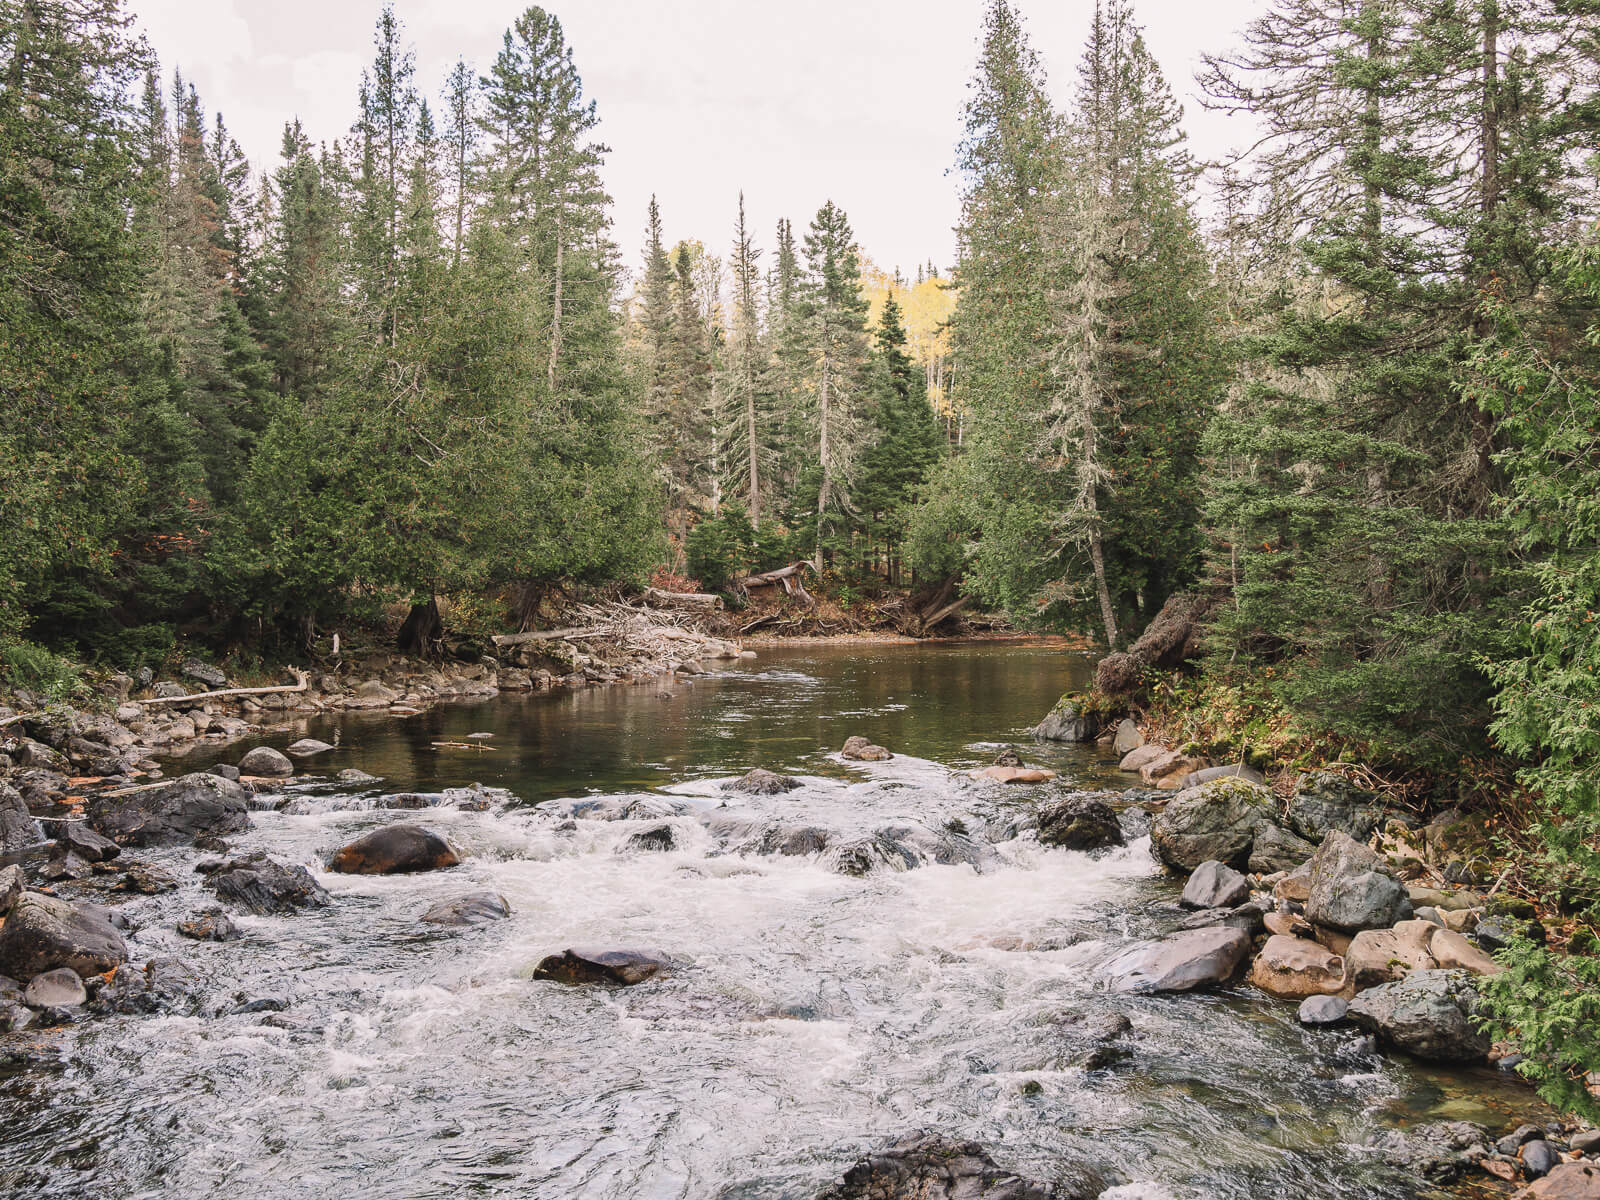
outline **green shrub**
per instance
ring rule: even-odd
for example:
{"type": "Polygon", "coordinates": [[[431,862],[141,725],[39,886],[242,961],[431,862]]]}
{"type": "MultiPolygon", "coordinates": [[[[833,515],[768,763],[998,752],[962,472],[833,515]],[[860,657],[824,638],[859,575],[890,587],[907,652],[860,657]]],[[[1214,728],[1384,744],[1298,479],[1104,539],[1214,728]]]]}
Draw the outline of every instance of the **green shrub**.
{"type": "Polygon", "coordinates": [[[42,647],[23,641],[0,642],[0,682],[8,688],[23,688],[42,695],[53,701],[63,700],[83,690],[85,685],[77,666],[42,647]]]}

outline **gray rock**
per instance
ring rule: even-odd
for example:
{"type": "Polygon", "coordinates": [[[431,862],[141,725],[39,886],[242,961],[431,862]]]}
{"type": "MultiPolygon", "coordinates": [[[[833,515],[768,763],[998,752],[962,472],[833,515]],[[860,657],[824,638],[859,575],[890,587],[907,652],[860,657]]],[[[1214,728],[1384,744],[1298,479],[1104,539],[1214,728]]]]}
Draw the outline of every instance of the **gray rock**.
{"type": "Polygon", "coordinates": [[[63,851],[58,845],[39,872],[46,881],[56,882],[67,880],[77,880],[89,877],[94,872],[91,864],[74,853],[63,851]]]}
{"type": "Polygon", "coordinates": [[[225,673],[220,669],[194,657],[188,657],[181,663],[180,672],[186,677],[197,681],[212,689],[226,688],[227,680],[225,673]]]}
{"type": "Polygon", "coordinates": [[[226,780],[237,782],[241,777],[241,772],[237,766],[219,763],[208,768],[208,772],[226,780]]]}
{"type": "Polygon", "coordinates": [[[176,930],[182,936],[196,940],[224,942],[242,938],[242,932],[220,908],[209,908],[193,913],[178,924],[176,930]]]}
{"type": "Polygon", "coordinates": [[[357,769],[347,768],[339,772],[336,778],[338,782],[346,784],[359,784],[380,782],[380,778],[357,769]]]}
{"type": "Polygon", "coordinates": [[[1123,845],[1125,840],[1115,811],[1105,801],[1086,796],[1070,796],[1059,801],[1042,806],[1038,814],[1038,837],[1043,844],[1081,851],[1123,845]]]}
{"type": "Polygon", "coordinates": [[[1475,1062],[1483,1060],[1491,1046],[1488,1035],[1479,1031],[1475,1021],[1478,999],[1469,975],[1461,971],[1428,970],[1411,972],[1406,978],[1371,988],[1357,995],[1348,1013],[1357,1024],[1376,1035],[1382,1043],[1425,1060],[1443,1062],[1475,1062]]]}
{"type": "Polygon", "coordinates": [[[280,863],[260,851],[216,865],[209,871],[206,883],[220,898],[262,915],[293,913],[301,909],[327,907],[332,899],[303,866],[280,863]]]}
{"type": "Polygon", "coordinates": [[[121,855],[121,847],[81,821],[61,822],[56,844],[64,852],[72,853],[90,863],[108,861],[121,855]]]}
{"type": "Polygon", "coordinates": [[[21,1032],[33,1026],[38,1019],[35,1013],[19,1003],[7,1004],[0,1003],[0,1032],[21,1032]]]}
{"type": "Polygon", "coordinates": [[[198,836],[220,836],[240,832],[250,827],[247,790],[239,784],[209,773],[195,773],[122,797],[92,797],[89,803],[89,821],[92,826],[125,847],[191,843],[198,836]]]}
{"type": "Polygon", "coordinates": [[[650,852],[662,852],[674,850],[677,846],[675,831],[670,824],[660,824],[632,834],[620,848],[626,850],[650,852]]]}
{"type": "Polygon", "coordinates": [[[108,910],[95,905],[75,903],[35,893],[27,893],[15,902],[0,931],[0,973],[23,982],[47,971],[67,967],[84,977],[100,974],[127,960],[128,954],[122,936],[112,924],[108,910]]]}
{"type": "Polygon", "coordinates": [[[1306,918],[1316,924],[1351,933],[1366,929],[1389,928],[1404,917],[1410,903],[1404,885],[1389,872],[1377,854],[1339,830],[1329,832],[1311,860],[1311,881],[1306,907],[1306,918]]]}
{"type": "Polygon", "coordinates": [[[1298,1021],[1303,1025],[1314,1027],[1324,1027],[1338,1025],[1344,1023],[1348,1017],[1349,1002],[1340,996],[1332,995],[1314,995],[1305,998],[1300,1005],[1297,1014],[1298,1021]]]}
{"type": "Polygon", "coordinates": [[[1052,1196],[1067,1200],[1071,1196],[1097,1194],[1074,1188],[1068,1193],[1024,1178],[999,1167],[982,1146],[975,1142],[957,1141],[937,1134],[921,1133],[902,1138],[853,1164],[840,1180],[816,1194],[815,1200],[1045,1200],[1052,1196]]]}
{"type": "Polygon", "coordinates": [[[1497,1140],[1495,1144],[1496,1151],[1508,1157],[1515,1157],[1522,1146],[1527,1142],[1544,1137],[1544,1131],[1538,1126],[1526,1123],[1516,1128],[1512,1133],[1497,1140]]]}
{"type": "Polygon", "coordinates": [[[1247,865],[1250,872],[1258,874],[1270,874],[1281,871],[1292,871],[1310,859],[1317,848],[1314,844],[1275,825],[1263,825],[1257,829],[1247,865]]]}
{"type": "Polygon", "coordinates": [[[1031,732],[1035,740],[1065,742],[1092,742],[1099,735],[1099,719],[1091,715],[1080,715],[1075,706],[1064,697],[1031,732]]]}
{"type": "Polygon", "coordinates": [[[108,982],[100,987],[91,1005],[95,1011],[128,1015],[177,1014],[191,1015],[198,1010],[204,982],[199,974],[180,961],[168,958],[158,958],[143,966],[128,964],[119,967],[108,982]]]}
{"type": "Polygon", "coordinates": [[[1236,975],[1251,946],[1251,937],[1242,930],[1223,926],[1176,933],[1155,941],[1134,943],[1107,962],[1104,972],[1113,990],[1139,993],[1185,991],[1226,983],[1236,975]]]}
{"type": "Polygon", "coordinates": [[[0,779],[0,854],[11,854],[35,844],[41,840],[39,828],[22,796],[6,782],[0,779]]]}
{"type": "Polygon", "coordinates": [[[248,776],[283,777],[294,775],[294,767],[289,758],[279,751],[269,747],[259,746],[247,752],[237,765],[241,773],[248,776]]]}
{"type": "Polygon", "coordinates": [[[451,927],[470,927],[509,917],[511,912],[509,905],[503,896],[490,892],[481,892],[462,896],[436,904],[428,909],[420,919],[427,923],[451,927]]]}
{"type": "Polygon", "coordinates": [[[1145,738],[1132,718],[1125,718],[1118,724],[1113,742],[1113,750],[1120,758],[1145,745],[1145,738]]]}
{"type": "Polygon", "coordinates": [[[1473,931],[1474,938],[1485,951],[1495,953],[1508,947],[1517,936],[1532,937],[1533,933],[1531,923],[1499,915],[1481,919],[1473,931]]]}
{"type": "Polygon", "coordinates": [[[588,949],[567,949],[561,953],[544,957],[533,971],[532,979],[549,980],[570,985],[597,984],[632,986],[655,977],[669,969],[670,961],[656,951],[588,949]]]}
{"type": "Polygon", "coordinates": [[[1218,926],[1239,929],[1253,937],[1264,930],[1266,914],[1272,909],[1268,900],[1255,900],[1230,908],[1215,908],[1198,910],[1180,922],[1179,929],[1199,929],[1218,926]]]}
{"type": "Polygon", "coordinates": [[[287,754],[293,757],[309,757],[336,749],[333,745],[316,739],[308,738],[303,738],[287,747],[287,754]]]}
{"type": "Polygon", "coordinates": [[[1574,1151],[1580,1152],[1591,1157],[1600,1152],[1600,1129],[1589,1129],[1572,1135],[1569,1140],[1569,1147],[1574,1151]]]}
{"type": "Polygon", "coordinates": [[[173,699],[189,696],[189,691],[179,683],[168,681],[164,681],[154,685],[152,690],[155,698],[160,699],[173,699]]]}
{"type": "Polygon", "coordinates": [[[1562,1162],[1561,1156],[1547,1140],[1539,1138],[1523,1144],[1521,1152],[1524,1173],[1531,1179],[1538,1179],[1548,1174],[1562,1162]]]}
{"type": "Polygon", "coordinates": [[[1470,1167],[1487,1155],[1487,1133],[1483,1127],[1464,1121],[1444,1121],[1419,1125],[1407,1130],[1389,1130],[1373,1135],[1371,1143],[1392,1164],[1409,1173],[1437,1183],[1446,1183],[1457,1179],[1470,1167]]]}
{"type": "Polygon", "coordinates": [[[1287,823],[1297,834],[1319,843],[1329,832],[1338,831],[1359,841],[1366,841],[1382,824],[1385,814],[1380,798],[1375,794],[1360,789],[1343,778],[1328,772],[1310,772],[1301,782],[1287,812],[1287,823]]]}
{"type": "Polygon", "coordinates": [[[37,974],[28,984],[25,993],[25,1004],[34,1008],[69,1007],[81,1005],[87,1001],[87,995],[82,979],[75,970],[68,968],[59,968],[37,974]]]}
{"type": "Polygon", "coordinates": [[[757,767],[738,779],[726,781],[721,785],[721,791],[755,795],[771,795],[782,794],[803,787],[802,781],[792,777],[780,775],[757,767]]]}
{"type": "Polygon", "coordinates": [[[16,902],[26,891],[25,878],[21,867],[16,865],[8,865],[0,868],[0,918],[6,917],[16,902]]]}
{"type": "Polygon", "coordinates": [[[1199,864],[1187,882],[1179,903],[1185,907],[1196,909],[1233,908],[1248,899],[1250,890],[1248,881],[1243,875],[1215,860],[1199,864]]]}
{"type": "Polygon", "coordinates": [[[21,739],[12,756],[19,767],[26,768],[34,768],[64,773],[70,770],[70,764],[65,755],[45,743],[26,737],[21,739]]]}
{"type": "Polygon", "coordinates": [[[1214,860],[1236,868],[1246,865],[1257,831],[1273,824],[1274,805],[1268,789],[1237,779],[1223,779],[1179,791],[1152,823],[1151,832],[1152,850],[1169,869],[1190,873],[1205,861],[1214,860]]]}

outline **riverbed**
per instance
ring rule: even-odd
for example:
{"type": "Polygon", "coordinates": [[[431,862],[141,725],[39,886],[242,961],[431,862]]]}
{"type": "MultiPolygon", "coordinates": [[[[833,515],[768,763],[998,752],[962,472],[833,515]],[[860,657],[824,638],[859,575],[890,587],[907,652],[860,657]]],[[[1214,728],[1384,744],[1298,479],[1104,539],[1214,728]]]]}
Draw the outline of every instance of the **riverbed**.
{"type": "MultiPolygon", "coordinates": [[[[1045,1180],[1100,1178],[1109,1198],[1393,1197],[1419,1191],[1365,1146],[1374,1132],[1423,1119],[1462,1118],[1505,1127],[1531,1108],[1529,1092],[1496,1071],[1440,1071],[1374,1055],[1355,1033],[1302,1031],[1291,1007],[1241,987],[1215,995],[1134,997],[1106,993],[1097,968],[1128,940],[1173,927],[1177,886],[1159,874],[1144,838],[1097,856],[1042,848],[1025,827],[1034,802],[1064,788],[1126,785],[1094,747],[1033,748],[1024,733],[1062,692],[1087,681],[1091,661],[1057,645],[977,644],[783,647],[706,676],[438,708],[405,720],[350,713],[295,727],[270,744],[309,734],[338,747],[310,761],[234,845],[311,867],[335,903],[294,917],[236,917],[245,940],[212,945],[178,938],[175,922],[205,904],[190,849],[143,854],[184,880],[178,891],[129,903],[134,957],[177,956],[206,978],[206,1015],[100,1019],[51,1035],[29,1065],[0,1072],[0,1190],[26,1196],[487,1197],[802,1200],[888,1137],[923,1127],[983,1142],[1005,1167],[1045,1180]],[[825,853],[775,854],[761,831],[802,825],[842,840],[902,827],[976,846],[975,861],[841,875],[825,853]],[[328,854],[358,833],[398,819],[422,821],[467,852],[461,867],[417,877],[343,877],[322,869],[328,854]],[[671,974],[627,990],[572,988],[528,978],[539,958],[572,945],[652,948],[672,959],[671,974]],[[1064,777],[1038,790],[974,782],[955,769],[988,762],[1009,741],[1064,777]],[[506,897],[512,917],[466,932],[418,923],[430,904],[482,889],[506,897]],[[1110,1012],[1132,1022],[1113,1053],[1087,1068],[1074,1029],[1110,1012]],[[730,795],[719,784],[757,765],[801,777],[801,789],[774,798],[730,795]],[[835,752],[854,733],[895,750],[886,763],[845,764],[835,752]],[[632,849],[634,833],[670,826],[673,850],[632,849]],[[347,767],[379,777],[358,786],[333,781],[347,767]]],[[[172,769],[203,768],[216,754],[192,756],[172,769]]]]}

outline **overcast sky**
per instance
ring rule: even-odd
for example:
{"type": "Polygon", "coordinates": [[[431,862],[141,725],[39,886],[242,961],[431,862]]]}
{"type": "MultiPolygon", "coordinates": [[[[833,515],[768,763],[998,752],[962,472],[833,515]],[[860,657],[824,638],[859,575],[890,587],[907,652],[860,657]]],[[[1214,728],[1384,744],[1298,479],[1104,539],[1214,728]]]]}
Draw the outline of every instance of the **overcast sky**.
{"type": "MultiPolygon", "coordinates": [[[[700,238],[716,253],[727,252],[740,188],[764,247],[779,216],[804,226],[823,201],[831,198],[848,212],[863,250],[882,266],[912,272],[919,261],[951,262],[958,205],[950,166],[978,46],[983,0],[557,0],[549,6],[563,24],[588,96],[598,102],[617,235],[631,264],[637,258],[649,196],[658,195],[669,240],[700,238]]],[[[196,84],[209,114],[220,111],[257,168],[274,166],[285,120],[297,115],[315,141],[340,137],[353,121],[359,75],[372,56],[372,31],[381,0],[129,0],[168,73],[176,66],[196,84]]],[[[1148,41],[1184,106],[1192,147],[1200,155],[1219,153],[1243,137],[1195,101],[1193,75],[1201,53],[1229,49],[1264,0],[1135,0],[1148,41]]],[[[458,56],[484,72],[524,0],[395,0],[416,51],[420,84],[432,99],[458,56]]],[[[1094,0],[1018,0],[1057,97],[1069,92],[1094,0]]]]}

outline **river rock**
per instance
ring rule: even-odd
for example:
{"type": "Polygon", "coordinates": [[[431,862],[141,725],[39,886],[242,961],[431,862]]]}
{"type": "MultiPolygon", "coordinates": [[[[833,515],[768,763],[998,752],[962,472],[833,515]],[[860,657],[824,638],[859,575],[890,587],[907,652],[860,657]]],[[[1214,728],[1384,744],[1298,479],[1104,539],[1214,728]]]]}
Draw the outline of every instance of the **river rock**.
{"type": "Polygon", "coordinates": [[[288,747],[286,753],[293,757],[309,757],[336,749],[333,745],[316,739],[304,738],[295,742],[288,747]]]}
{"type": "Polygon", "coordinates": [[[121,846],[81,822],[72,821],[60,823],[60,832],[55,844],[64,852],[73,854],[90,863],[108,861],[121,855],[121,846]]]}
{"type": "Polygon", "coordinates": [[[1126,753],[1119,762],[1118,770],[1137,773],[1144,766],[1170,752],[1166,747],[1147,743],[1126,753]]]}
{"type": "Polygon", "coordinates": [[[1409,908],[1409,900],[1404,886],[1389,871],[1377,854],[1341,831],[1333,830],[1328,832],[1311,861],[1311,883],[1306,904],[1306,915],[1313,923],[1349,933],[1392,926],[1409,908]]]}
{"type": "Polygon", "coordinates": [[[1275,934],[1268,939],[1252,966],[1248,981],[1263,991],[1280,999],[1300,1000],[1310,996],[1338,993],[1343,987],[1345,971],[1343,958],[1316,942],[1275,934]]]}
{"type": "Polygon", "coordinates": [[[1159,940],[1135,943],[1117,954],[1106,965],[1104,972],[1114,991],[1139,993],[1185,991],[1226,983],[1234,977],[1250,948],[1252,938],[1241,930],[1222,926],[1171,934],[1159,940]]]}
{"type": "Polygon", "coordinates": [[[1255,900],[1230,908],[1217,908],[1197,910],[1180,922],[1179,929],[1199,929],[1217,926],[1239,929],[1253,938],[1265,929],[1267,918],[1271,915],[1269,901],[1255,900]]]}
{"type": "Polygon", "coordinates": [[[26,891],[25,877],[21,867],[14,864],[0,867],[0,918],[4,918],[26,891]]]}
{"type": "Polygon", "coordinates": [[[381,778],[358,769],[348,768],[340,771],[336,777],[337,781],[344,784],[362,784],[379,782],[381,778]]]}
{"type": "Polygon", "coordinates": [[[25,982],[45,972],[66,966],[85,978],[104,972],[127,960],[128,951],[121,935],[112,924],[107,910],[95,905],[72,902],[35,893],[26,893],[16,901],[0,929],[0,974],[25,982]]]}
{"type": "Polygon", "coordinates": [[[1142,781],[1148,784],[1159,785],[1166,781],[1178,781],[1205,765],[1201,760],[1187,756],[1177,751],[1168,750],[1145,763],[1137,769],[1142,781]]]}
{"type": "Polygon", "coordinates": [[[857,1161],[840,1180],[816,1194],[815,1200],[1047,1200],[1048,1196],[1067,1200],[1085,1193],[1076,1189],[1065,1193],[1000,1168],[981,1145],[929,1133],[918,1133],[899,1139],[883,1149],[857,1161]]]}
{"type": "Polygon", "coordinates": [[[420,918],[423,922],[448,927],[469,927],[484,924],[509,917],[511,913],[509,905],[503,896],[492,892],[478,892],[443,901],[430,907],[420,918]]]}
{"type": "Polygon", "coordinates": [[[1488,1035],[1477,1030],[1474,1018],[1479,999],[1466,973],[1456,971],[1427,970],[1410,973],[1405,979],[1377,986],[1359,994],[1350,1006],[1350,1017],[1363,1028],[1377,1035],[1381,1042],[1425,1060],[1444,1062],[1476,1062],[1484,1059],[1491,1045],[1488,1035]]]}
{"type": "Polygon", "coordinates": [[[1297,1012],[1297,1020],[1303,1025],[1311,1027],[1326,1027],[1338,1025],[1347,1022],[1349,1002],[1341,996],[1326,994],[1309,995],[1302,1001],[1297,1012]]]}
{"type": "Polygon", "coordinates": [[[1266,874],[1294,870],[1309,860],[1317,849],[1315,845],[1278,826],[1265,824],[1257,828],[1247,865],[1251,873],[1266,874]]]}
{"type": "Polygon", "coordinates": [[[1600,1200],[1600,1163],[1578,1161],[1555,1166],[1548,1175],[1516,1193],[1514,1200],[1600,1200]]]}
{"type": "Polygon", "coordinates": [[[884,747],[874,744],[866,737],[855,735],[847,739],[841,752],[841,757],[854,761],[884,761],[894,758],[893,754],[884,747]]]}
{"type": "Polygon", "coordinates": [[[1362,790],[1343,778],[1326,771],[1309,772],[1301,781],[1287,811],[1286,820],[1292,830],[1317,843],[1335,830],[1364,843],[1381,825],[1385,815],[1381,800],[1376,794],[1362,790]]]}
{"type": "Polygon", "coordinates": [[[5,781],[0,780],[0,854],[12,854],[41,841],[38,824],[33,818],[23,797],[5,781]]]}
{"type": "Polygon", "coordinates": [[[246,790],[242,785],[208,773],[195,773],[126,796],[90,798],[89,817],[91,825],[123,846],[145,846],[192,842],[197,836],[222,836],[250,828],[246,790]]]}
{"type": "Polygon", "coordinates": [[[1536,1138],[1525,1143],[1520,1150],[1524,1173],[1531,1179],[1537,1179],[1545,1176],[1562,1161],[1559,1153],[1544,1138],[1536,1138]]]}
{"type": "Polygon", "coordinates": [[[1583,1154],[1592,1158],[1600,1155],[1600,1129],[1588,1129],[1572,1135],[1569,1140],[1569,1146],[1572,1150],[1583,1154]]]}
{"type": "Polygon", "coordinates": [[[1119,757],[1124,756],[1141,747],[1145,744],[1144,736],[1132,718],[1124,718],[1117,726],[1112,745],[1113,750],[1119,757]]]}
{"type": "Polygon", "coordinates": [[[258,746],[246,753],[237,766],[243,775],[262,777],[286,777],[294,774],[294,766],[290,759],[281,752],[270,747],[258,746]]]}
{"type": "Polygon", "coordinates": [[[1179,902],[1184,907],[1194,909],[1233,908],[1249,898],[1250,889],[1248,879],[1217,860],[1202,863],[1194,870],[1186,884],[1179,902]]]}
{"type": "Polygon", "coordinates": [[[671,851],[677,848],[677,838],[672,825],[663,823],[637,832],[629,836],[619,849],[626,851],[661,852],[671,851]]]}
{"type": "Polygon", "coordinates": [[[602,984],[621,986],[634,986],[669,970],[669,960],[661,954],[651,951],[588,949],[568,949],[559,954],[547,956],[535,968],[532,977],[537,980],[551,980],[569,985],[602,984]]]}
{"type": "Polygon", "coordinates": [[[1236,867],[1246,865],[1257,830],[1272,824],[1274,808],[1269,790],[1238,779],[1222,779],[1179,792],[1154,821],[1151,828],[1152,851],[1170,869],[1188,872],[1210,859],[1236,867]]]}
{"type": "Polygon", "coordinates": [[[208,908],[194,913],[177,924],[176,931],[182,936],[196,940],[224,942],[238,939],[244,935],[221,908],[208,908]]]}
{"type": "Polygon", "coordinates": [[[1418,1125],[1406,1130],[1386,1130],[1373,1135],[1369,1141],[1390,1163],[1409,1173],[1437,1183],[1446,1183],[1458,1179],[1465,1171],[1488,1155],[1488,1134],[1482,1126],[1462,1121],[1443,1121],[1418,1125]]]}
{"type": "Polygon", "coordinates": [[[1181,787],[1190,787],[1221,778],[1240,778],[1255,784],[1265,785],[1267,781],[1262,773],[1242,763],[1231,764],[1204,768],[1190,772],[1181,781],[1181,787]]]}
{"type": "Polygon", "coordinates": [[[25,993],[25,1004],[34,1008],[72,1007],[84,1004],[88,1000],[82,977],[72,968],[58,968],[38,974],[28,984],[25,993]]]}
{"type": "Polygon", "coordinates": [[[93,866],[88,862],[77,855],[61,848],[58,843],[53,849],[45,864],[40,870],[41,877],[47,881],[54,882],[85,879],[93,873],[93,866]]]}
{"type": "Polygon", "coordinates": [[[458,865],[460,857],[443,837],[421,826],[403,823],[386,826],[372,831],[340,848],[330,860],[329,869],[337,873],[365,875],[411,873],[444,869],[458,865]]]}
{"type": "Polygon", "coordinates": [[[1032,737],[1041,741],[1078,742],[1093,742],[1099,731],[1099,719],[1090,714],[1080,714],[1077,707],[1068,699],[1064,697],[1032,731],[1032,737]]]}
{"type": "Polygon", "coordinates": [[[261,915],[288,914],[303,908],[327,907],[332,899],[303,866],[281,863],[260,851],[216,864],[209,871],[206,883],[219,897],[261,915]]]}
{"type": "Polygon", "coordinates": [[[124,964],[99,988],[91,1006],[95,1011],[125,1015],[192,1014],[198,1009],[205,982],[199,974],[181,961],[170,958],[157,958],[144,965],[124,964]]]}
{"type": "Polygon", "coordinates": [[[1393,929],[1371,929],[1357,932],[1346,952],[1346,973],[1355,991],[1360,991],[1400,979],[1412,971],[1436,969],[1439,965],[1430,953],[1429,946],[1433,934],[1445,931],[1425,920],[1400,921],[1393,929]]]}
{"type": "Polygon", "coordinates": [[[1042,806],[1038,814],[1038,837],[1043,844],[1081,851],[1124,845],[1125,840],[1115,811],[1102,800],[1080,795],[1073,796],[1042,806]]]}
{"type": "Polygon", "coordinates": [[[229,781],[238,782],[242,776],[238,767],[230,764],[223,764],[219,763],[208,768],[207,772],[229,781]]]}
{"type": "Polygon", "coordinates": [[[757,767],[738,779],[726,781],[721,785],[721,791],[734,792],[751,795],[777,795],[798,789],[804,786],[802,781],[793,777],[785,776],[757,767]]]}
{"type": "Polygon", "coordinates": [[[17,748],[12,752],[12,758],[19,767],[40,769],[63,773],[70,771],[70,764],[65,755],[48,745],[30,738],[20,738],[17,748]]]}

